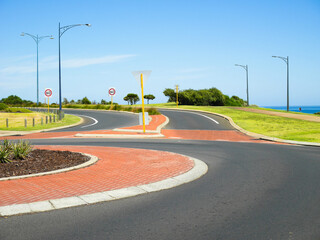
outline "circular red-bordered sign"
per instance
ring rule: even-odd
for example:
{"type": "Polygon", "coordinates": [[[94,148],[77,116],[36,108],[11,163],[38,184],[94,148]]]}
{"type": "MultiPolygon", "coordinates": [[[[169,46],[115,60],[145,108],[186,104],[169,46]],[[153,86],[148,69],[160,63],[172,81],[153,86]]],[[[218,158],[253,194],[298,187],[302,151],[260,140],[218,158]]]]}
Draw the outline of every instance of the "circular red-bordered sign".
{"type": "Polygon", "coordinates": [[[114,96],[116,93],[116,92],[115,88],[109,88],[109,91],[108,92],[110,96],[114,96]]]}
{"type": "Polygon", "coordinates": [[[44,90],[46,91],[44,93],[46,97],[51,97],[52,95],[52,89],[48,89],[50,88],[44,90]]]}

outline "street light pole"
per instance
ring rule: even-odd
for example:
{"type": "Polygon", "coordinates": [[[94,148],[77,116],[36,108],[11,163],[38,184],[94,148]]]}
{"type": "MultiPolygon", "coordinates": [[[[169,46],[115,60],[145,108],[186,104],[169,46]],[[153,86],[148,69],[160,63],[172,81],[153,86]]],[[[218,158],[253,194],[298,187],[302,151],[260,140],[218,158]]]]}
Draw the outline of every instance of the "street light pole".
{"type": "Polygon", "coordinates": [[[248,79],[248,65],[243,65],[235,64],[235,66],[238,66],[244,68],[246,71],[246,80],[247,90],[246,88],[247,96],[247,106],[249,106],[249,94],[248,79]]]}
{"type": "Polygon", "coordinates": [[[59,21],[59,109],[61,112],[62,108],[62,103],[61,86],[61,57],[60,42],[61,36],[68,30],[74,27],[81,26],[85,26],[89,27],[92,25],[90,24],[77,24],[69,25],[61,27],[59,21]]]}
{"type": "Polygon", "coordinates": [[[287,111],[289,111],[289,59],[288,55],[287,57],[275,56],[271,56],[274,58],[279,58],[283,60],[287,65],[287,111]]]}
{"type": "Polygon", "coordinates": [[[47,38],[54,39],[52,35],[48,36],[40,36],[40,38],[37,34],[36,36],[31,34],[22,32],[20,35],[21,36],[25,36],[25,35],[29,36],[35,41],[37,48],[37,106],[39,103],[39,69],[38,64],[39,66],[38,61],[38,50],[39,46],[38,48],[39,43],[42,39],[47,38]]]}

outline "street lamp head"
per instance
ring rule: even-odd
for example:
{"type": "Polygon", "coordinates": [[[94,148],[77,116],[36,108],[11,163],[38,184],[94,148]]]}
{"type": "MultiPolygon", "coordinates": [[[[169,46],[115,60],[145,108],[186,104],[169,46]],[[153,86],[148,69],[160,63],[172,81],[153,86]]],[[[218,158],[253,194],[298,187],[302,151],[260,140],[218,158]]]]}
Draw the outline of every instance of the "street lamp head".
{"type": "Polygon", "coordinates": [[[273,58],[277,58],[277,56],[272,56],[273,58]]]}
{"type": "Polygon", "coordinates": [[[91,24],[85,24],[86,26],[91,27],[91,24]]]}
{"type": "Polygon", "coordinates": [[[54,38],[51,34],[50,39],[54,39],[54,38]]]}
{"type": "Polygon", "coordinates": [[[25,36],[24,32],[23,32],[19,35],[21,36],[25,36]]]}

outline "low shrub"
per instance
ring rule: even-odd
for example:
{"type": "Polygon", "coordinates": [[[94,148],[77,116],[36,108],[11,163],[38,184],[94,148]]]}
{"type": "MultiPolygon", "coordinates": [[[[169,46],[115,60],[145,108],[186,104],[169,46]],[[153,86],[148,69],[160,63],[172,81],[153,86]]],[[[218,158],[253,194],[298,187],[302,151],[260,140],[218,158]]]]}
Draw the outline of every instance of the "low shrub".
{"type": "Polygon", "coordinates": [[[313,114],[320,115],[320,112],[317,112],[313,114]]]}
{"type": "Polygon", "coordinates": [[[153,108],[147,108],[146,110],[149,114],[150,115],[161,115],[161,114],[157,109],[153,108]]]}
{"type": "Polygon", "coordinates": [[[9,108],[5,111],[7,112],[16,113],[32,113],[32,111],[28,109],[24,108],[20,108],[13,107],[9,108]]]}

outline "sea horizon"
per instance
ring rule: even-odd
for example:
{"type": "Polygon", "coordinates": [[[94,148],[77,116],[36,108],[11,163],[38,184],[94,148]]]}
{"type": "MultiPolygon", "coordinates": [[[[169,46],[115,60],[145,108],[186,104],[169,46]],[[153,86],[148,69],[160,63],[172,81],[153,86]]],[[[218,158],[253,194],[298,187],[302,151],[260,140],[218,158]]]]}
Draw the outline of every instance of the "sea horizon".
{"type": "MultiPolygon", "coordinates": [[[[289,111],[298,112],[313,114],[319,112],[320,112],[320,105],[312,106],[306,106],[300,105],[302,106],[291,106],[289,107],[289,111]]],[[[278,110],[287,110],[287,106],[261,106],[264,108],[268,108],[278,110]]]]}

